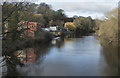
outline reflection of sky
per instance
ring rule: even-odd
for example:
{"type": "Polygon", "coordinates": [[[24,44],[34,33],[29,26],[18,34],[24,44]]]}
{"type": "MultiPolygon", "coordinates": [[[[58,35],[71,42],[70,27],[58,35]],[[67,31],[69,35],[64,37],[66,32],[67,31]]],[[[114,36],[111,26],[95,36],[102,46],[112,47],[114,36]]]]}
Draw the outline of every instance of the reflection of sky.
{"type": "Polygon", "coordinates": [[[103,75],[100,70],[99,70],[101,66],[98,64],[101,64],[100,60],[101,56],[100,55],[100,51],[101,47],[98,40],[97,40],[92,36],[88,36],[90,37],[79,38],[74,41],[66,41],[62,47],[61,48],[53,47],[50,49],[49,54],[45,55],[46,58],[40,63],[41,62],[35,63],[37,64],[32,64],[32,65],[20,68],[17,69],[22,73],[26,75],[33,76],[99,76],[103,75]]]}
{"type": "Polygon", "coordinates": [[[70,17],[75,15],[82,16],[86,16],[84,17],[91,16],[93,18],[99,18],[103,17],[105,12],[109,11],[118,6],[117,5],[117,4],[119,0],[99,0],[101,1],[95,0],[39,0],[35,2],[38,4],[42,2],[44,2],[51,5],[54,10],[63,9],[65,11],[66,15],[70,17]]]}
{"type": "Polygon", "coordinates": [[[18,66],[18,70],[22,75],[29,76],[113,76],[117,74],[117,72],[112,70],[114,69],[112,68],[116,68],[113,63],[112,67],[108,65],[111,65],[112,59],[113,58],[114,54],[113,50],[116,51],[113,49],[110,49],[110,52],[108,48],[104,51],[102,51],[103,49],[103,48],[100,44],[98,40],[93,36],[85,36],[81,38],[77,38],[73,40],[75,41],[64,41],[64,45],[62,47],[58,48],[56,46],[52,46],[48,52],[48,54],[44,55],[45,58],[41,60],[41,57],[36,60],[38,61],[31,64],[23,66],[22,68],[18,66]],[[103,59],[105,58],[109,58],[109,60],[103,59]],[[111,56],[111,52],[112,50],[112,54],[113,56],[111,56]],[[107,62],[110,62],[110,64],[107,64],[107,62]],[[108,53],[106,57],[106,52],[108,53]],[[103,53],[102,55],[101,52],[103,53]]]}

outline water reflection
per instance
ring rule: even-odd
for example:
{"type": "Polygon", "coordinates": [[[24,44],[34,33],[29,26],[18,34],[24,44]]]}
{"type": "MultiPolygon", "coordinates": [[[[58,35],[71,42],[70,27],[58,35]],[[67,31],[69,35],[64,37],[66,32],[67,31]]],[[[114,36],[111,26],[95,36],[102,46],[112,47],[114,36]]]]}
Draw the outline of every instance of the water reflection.
{"type": "Polygon", "coordinates": [[[33,48],[27,48],[29,49],[19,50],[14,52],[14,55],[19,59],[21,63],[34,62],[35,62],[36,58],[36,55],[33,48]]]}
{"type": "Polygon", "coordinates": [[[75,38],[74,36],[72,37],[68,36],[63,38],[59,38],[53,39],[53,41],[51,43],[38,45],[39,44],[37,44],[32,47],[21,50],[16,51],[13,53],[15,57],[17,57],[20,61],[20,62],[24,64],[23,66],[18,65],[20,64],[14,65],[7,62],[7,67],[8,71],[7,74],[10,74],[10,72],[13,72],[12,74],[14,74],[14,71],[18,72],[17,73],[16,75],[29,76],[111,76],[118,75],[118,67],[117,48],[108,47],[104,47],[100,45],[99,41],[93,36],[89,36],[79,37],[75,38]],[[16,70],[13,71],[9,71],[14,69],[13,68],[16,70]],[[12,67],[12,69],[10,68],[12,67]]]}
{"type": "Polygon", "coordinates": [[[55,47],[61,48],[64,44],[64,38],[56,37],[58,38],[53,39],[51,43],[52,43],[52,46],[57,46],[55,47]]]}
{"type": "Polygon", "coordinates": [[[102,70],[104,74],[107,74],[110,75],[108,74],[113,75],[118,75],[119,74],[118,71],[118,47],[109,47],[111,46],[107,47],[104,47],[106,46],[102,47],[101,51],[101,55],[102,55],[104,59],[103,60],[105,64],[103,66],[102,70]]]}
{"type": "Polygon", "coordinates": [[[23,49],[24,50],[18,50],[14,52],[12,52],[14,53],[10,55],[5,58],[5,63],[6,61],[5,66],[4,65],[2,70],[4,71],[2,71],[4,76],[19,76],[20,75],[21,76],[22,75],[21,72],[18,71],[17,67],[18,67],[22,68],[32,64],[35,64],[39,62],[39,63],[43,61],[41,60],[43,60],[45,55],[48,53],[51,46],[51,44],[49,43],[44,44],[46,45],[40,44],[34,44],[32,47],[23,49]],[[7,72],[6,70],[7,68],[7,72]]]}

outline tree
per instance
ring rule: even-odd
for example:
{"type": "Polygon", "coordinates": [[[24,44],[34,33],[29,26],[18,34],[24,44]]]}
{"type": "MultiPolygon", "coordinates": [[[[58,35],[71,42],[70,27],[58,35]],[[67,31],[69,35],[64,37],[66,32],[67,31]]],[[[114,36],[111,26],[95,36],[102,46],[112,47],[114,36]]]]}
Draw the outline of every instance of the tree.
{"type": "Polygon", "coordinates": [[[31,21],[36,22],[42,26],[40,27],[45,27],[45,20],[42,14],[35,14],[31,17],[33,17],[31,21]]]}
{"type": "Polygon", "coordinates": [[[64,26],[65,28],[65,29],[73,31],[77,30],[76,29],[76,27],[73,22],[66,22],[64,26]]]}
{"type": "Polygon", "coordinates": [[[30,3],[26,2],[28,3],[23,3],[19,6],[22,7],[23,7],[23,8],[19,10],[19,20],[30,21],[32,21],[34,17],[33,18],[35,11],[36,13],[36,9],[37,5],[33,3],[30,3]]]}
{"type": "Polygon", "coordinates": [[[37,9],[37,13],[38,13],[42,14],[46,22],[45,23],[46,27],[47,26],[49,25],[49,21],[53,19],[54,12],[51,8],[50,5],[49,5],[45,3],[41,3],[38,7],[37,9]]]}
{"type": "Polygon", "coordinates": [[[85,33],[88,33],[93,32],[94,26],[95,28],[95,23],[93,19],[89,16],[90,17],[80,17],[82,16],[79,17],[73,20],[75,21],[73,22],[76,27],[77,27],[78,31],[82,31],[81,30],[85,33]]]}
{"type": "Polygon", "coordinates": [[[8,34],[8,38],[11,38],[13,41],[20,38],[18,37],[20,36],[17,30],[17,25],[19,21],[18,20],[18,15],[19,17],[18,11],[15,11],[11,17],[8,19],[10,19],[8,23],[8,29],[9,33],[8,34]]]}
{"type": "Polygon", "coordinates": [[[79,17],[75,19],[74,22],[75,26],[79,28],[79,29],[83,29],[84,31],[85,28],[84,23],[85,25],[84,18],[85,17],[79,17]]]}
{"type": "Polygon", "coordinates": [[[20,36],[20,32],[17,31],[18,23],[22,20],[27,20],[28,21],[31,17],[32,15],[33,17],[33,13],[28,11],[30,10],[29,9],[31,8],[26,7],[31,4],[29,3],[22,3],[24,2],[16,3],[10,3],[4,2],[2,6],[3,8],[3,21],[2,19],[3,23],[3,29],[4,27],[4,23],[7,22],[8,24],[8,32],[9,32],[7,36],[7,37],[12,39],[13,40],[18,39],[20,36]]]}
{"type": "Polygon", "coordinates": [[[76,15],[73,16],[74,19],[79,17],[76,15]]]}
{"type": "Polygon", "coordinates": [[[65,13],[64,15],[64,10],[60,9],[58,10],[57,10],[56,14],[56,18],[55,16],[56,20],[62,20],[63,21],[66,17],[65,13]]]}
{"type": "Polygon", "coordinates": [[[98,19],[96,19],[94,20],[95,24],[95,28],[94,26],[95,30],[95,31],[99,30],[99,28],[101,24],[102,22],[103,24],[103,21],[98,19]]]}
{"type": "Polygon", "coordinates": [[[49,22],[49,26],[63,26],[64,25],[64,21],[58,20],[52,20],[50,21],[49,22]]]}
{"type": "Polygon", "coordinates": [[[106,42],[113,45],[117,46],[118,44],[118,8],[115,9],[111,11],[106,13],[107,15],[106,14],[107,19],[105,20],[104,21],[101,25],[99,31],[99,35],[102,41],[105,42],[106,42]]]}

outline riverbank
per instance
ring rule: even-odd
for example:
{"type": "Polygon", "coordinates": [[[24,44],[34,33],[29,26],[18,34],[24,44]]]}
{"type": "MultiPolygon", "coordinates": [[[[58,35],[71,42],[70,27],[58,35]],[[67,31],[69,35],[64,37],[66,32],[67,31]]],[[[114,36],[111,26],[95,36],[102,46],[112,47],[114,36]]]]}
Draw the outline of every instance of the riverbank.
{"type": "MultiPolygon", "coordinates": [[[[112,34],[117,34],[115,35],[108,36],[107,34],[100,33],[104,31],[102,30],[98,30],[100,31],[96,31],[94,35],[97,36],[98,36],[99,39],[101,44],[104,46],[111,47],[109,46],[114,47],[118,47],[119,46],[118,39],[119,39],[117,35],[118,33],[113,32],[112,34]]],[[[108,33],[107,31],[106,33],[108,33]]]]}
{"type": "Polygon", "coordinates": [[[10,55],[8,54],[16,50],[21,49],[32,46],[35,44],[42,44],[49,43],[54,37],[55,36],[47,32],[39,32],[39,35],[38,33],[34,39],[29,37],[27,37],[23,39],[21,38],[22,39],[17,39],[14,41],[13,41],[10,39],[6,39],[2,40],[2,55],[10,55]]]}

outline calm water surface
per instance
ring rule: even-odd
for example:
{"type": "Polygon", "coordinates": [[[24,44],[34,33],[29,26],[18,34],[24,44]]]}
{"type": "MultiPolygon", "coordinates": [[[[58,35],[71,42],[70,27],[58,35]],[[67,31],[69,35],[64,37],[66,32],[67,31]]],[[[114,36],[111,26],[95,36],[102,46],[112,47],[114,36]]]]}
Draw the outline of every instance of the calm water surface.
{"type": "Polygon", "coordinates": [[[54,39],[50,44],[44,44],[44,45],[35,46],[34,48],[29,48],[24,50],[24,52],[26,52],[27,51],[28,53],[25,54],[25,53],[23,53],[23,55],[21,57],[26,57],[24,56],[25,55],[27,54],[28,59],[27,60],[23,59],[21,60],[22,63],[25,63],[25,66],[21,67],[19,65],[17,66],[17,71],[20,73],[20,75],[24,75],[24,76],[113,76],[113,75],[117,75],[119,73],[117,71],[117,49],[114,48],[105,48],[101,46],[99,40],[97,40],[95,36],[84,36],[80,38],[58,38],[58,39],[54,39]],[[31,54],[28,54],[28,53],[31,53],[31,54]],[[30,50],[31,52],[29,52],[30,50]]]}

